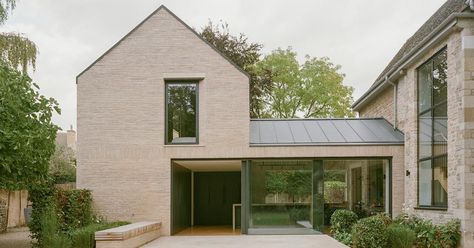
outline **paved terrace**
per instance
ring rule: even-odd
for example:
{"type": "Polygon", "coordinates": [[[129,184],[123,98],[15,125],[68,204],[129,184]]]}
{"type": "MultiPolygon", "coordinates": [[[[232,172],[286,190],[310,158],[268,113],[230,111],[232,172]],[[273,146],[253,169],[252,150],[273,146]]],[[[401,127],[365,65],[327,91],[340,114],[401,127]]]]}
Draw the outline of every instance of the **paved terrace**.
{"type": "Polygon", "coordinates": [[[348,247],[325,235],[241,235],[239,236],[169,236],[161,237],[142,247],[145,248],[216,248],[268,248],[319,248],[346,248],[348,247]]]}

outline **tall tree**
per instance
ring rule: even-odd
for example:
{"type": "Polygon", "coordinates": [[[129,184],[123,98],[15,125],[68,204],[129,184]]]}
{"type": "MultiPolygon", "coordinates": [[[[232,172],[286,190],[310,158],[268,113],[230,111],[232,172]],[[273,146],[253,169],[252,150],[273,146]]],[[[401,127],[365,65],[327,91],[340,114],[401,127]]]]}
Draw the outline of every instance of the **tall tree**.
{"type": "Polygon", "coordinates": [[[44,97],[38,93],[38,86],[32,82],[30,78],[26,75],[3,65],[0,65],[0,188],[13,190],[18,189],[24,189],[37,183],[41,183],[47,176],[49,160],[55,149],[55,138],[58,127],[52,123],[51,119],[54,112],[60,112],[57,102],[53,99],[44,97]]]}
{"type": "Polygon", "coordinates": [[[348,117],[353,116],[350,106],[353,100],[352,97],[353,88],[343,85],[344,74],[339,72],[341,66],[333,64],[328,58],[313,58],[306,55],[304,64],[300,65],[297,59],[297,54],[290,48],[285,50],[281,49],[275,50],[269,54],[261,61],[256,64],[256,73],[270,72],[272,81],[271,92],[264,95],[265,107],[263,116],[277,118],[316,118],[339,117],[348,117]]]}
{"type": "MultiPolygon", "coordinates": [[[[27,75],[28,66],[35,67],[37,51],[35,44],[21,35],[14,33],[0,33],[0,188],[9,190],[24,189],[41,182],[47,177],[48,166],[50,157],[54,152],[55,146],[55,138],[58,127],[52,123],[52,116],[54,112],[60,113],[57,101],[52,98],[47,98],[39,94],[39,88],[27,75]]],[[[4,24],[15,7],[16,0],[0,0],[0,25],[4,24]]]]}
{"type": "Polygon", "coordinates": [[[250,116],[253,118],[257,118],[262,117],[263,113],[264,105],[263,97],[271,91],[271,75],[269,71],[264,71],[256,72],[255,64],[260,60],[262,44],[250,42],[246,36],[242,33],[237,36],[230,35],[228,24],[226,23],[222,23],[215,25],[210,21],[206,26],[202,28],[200,35],[211,44],[215,46],[217,49],[250,75],[250,116]]]}
{"type": "MultiPolygon", "coordinates": [[[[18,33],[6,33],[2,32],[4,33],[0,33],[0,61],[10,67],[10,68],[19,69],[26,73],[30,65],[35,70],[36,62],[36,57],[38,52],[35,44],[24,36],[18,33]]],[[[16,0],[0,0],[0,25],[4,24],[8,18],[10,13],[16,6],[16,0]]]]}

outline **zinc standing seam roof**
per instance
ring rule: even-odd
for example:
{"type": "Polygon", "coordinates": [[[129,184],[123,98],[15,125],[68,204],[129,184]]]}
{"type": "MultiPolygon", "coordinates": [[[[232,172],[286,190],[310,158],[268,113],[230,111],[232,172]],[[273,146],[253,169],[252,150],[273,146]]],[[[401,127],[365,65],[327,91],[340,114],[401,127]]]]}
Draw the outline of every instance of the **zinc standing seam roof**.
{"type": "Polygon", "coordinates": [[[250,123],[250,145],[260,146],[311,145],[404,145],[404,135],[399,131],[394,129],[388,121],[382,118],[370,119],[355,118],[351,119],[252,119],[250,123]]]}

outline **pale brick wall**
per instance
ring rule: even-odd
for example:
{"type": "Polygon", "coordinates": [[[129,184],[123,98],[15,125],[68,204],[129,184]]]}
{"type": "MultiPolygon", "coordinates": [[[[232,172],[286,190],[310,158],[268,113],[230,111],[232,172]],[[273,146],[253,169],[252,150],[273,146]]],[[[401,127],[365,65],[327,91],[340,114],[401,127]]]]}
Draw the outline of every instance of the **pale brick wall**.
{"type": "Polygon", "coordinates": [[[170,193],[171,159],[206,158],[234,159],[280,157],[284,158],[311,157],[381,157],[392,158],[392,171],[394,184],[392,196],[393,212],[397,215],[401,210],[404,188],[403,146],[323,146],[279,147],[249,147],[249,91],[248,78],[184,26],[167,11],[163,9],[151,17],[92,67],[78,78],[77,92],[78,114],[78,152],[77,187],[92,189],[95,210],[110,220],[154,220],[162,222],[162,235],[170,235],[170,193]],[[164,146],[164,75],[169,73],[196,74],[205,74],[205,78],[199,85],[199,145],[164,146]]]}

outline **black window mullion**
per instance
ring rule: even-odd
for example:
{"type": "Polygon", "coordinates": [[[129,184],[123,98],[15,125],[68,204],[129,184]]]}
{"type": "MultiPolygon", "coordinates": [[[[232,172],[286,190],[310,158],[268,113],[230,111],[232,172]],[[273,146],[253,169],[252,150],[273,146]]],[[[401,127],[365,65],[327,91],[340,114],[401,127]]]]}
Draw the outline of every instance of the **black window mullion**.
{"type": "MultiPolygon", "coordinates": [[[[430,103],[430,107],[420,112],[418,111],[418,150],[418,172],[420,169],[420,163],[427,161],[429,161],[431,166],[431,206],[428,207],[440,207],[434,205],[436,204],[434,195],[435,187],[435,160],[442,157],[447,157],[447,152],[439,155],[435,155],[435,109],[442,105],[447,103],[447,97],[442,101],[435,103],[435,91],[434,82],[435,62],[439,55],[446,52],[446,48],[436,54],[427,62],[423,65],[418,68],[418,105],[418,110],[420,110],[420,101],[424,100],[420,98],[420,89],[423,88],[419,85],[423,82],[420,79],[420,69],[424,66],[431,66],[431,70],[429,76],[430,91],[431,95],[430,103]],[[420,118],[427,113],[431,111],[430,115],[431,119],[431,143],[431,155],[428,157],[420,158],[420,118]]],[[[420,178],[419,173],[417,178],[418,182],[418,191],[418,205],[420,200],[419,195],[420,178]]],[[[441,207],[447,207],[447,201],[445,206],[441,207]]],[[[445,165],[447,168],[447,160],[445,165]]],[[[446,92],[447,95],[447,89],[446,92]]]]}
{"type": "Polygon", "coordinates": [[[434,161],[433,156],[435,151],[434,146],[434,127],[435,123],[434,118],[434,93],[435,95],[434,86],[434,79],[433,74],[435,69],[434,60],[432,58],[431,65],[430,81],[431,87],[431,107],[430,105],[431,113],[431,164],[431,206],[433,206],[435,202],[434,201],[434,195],[433,197],[434,189],[434,161]]]}

